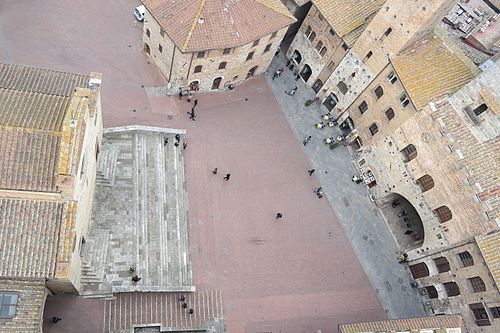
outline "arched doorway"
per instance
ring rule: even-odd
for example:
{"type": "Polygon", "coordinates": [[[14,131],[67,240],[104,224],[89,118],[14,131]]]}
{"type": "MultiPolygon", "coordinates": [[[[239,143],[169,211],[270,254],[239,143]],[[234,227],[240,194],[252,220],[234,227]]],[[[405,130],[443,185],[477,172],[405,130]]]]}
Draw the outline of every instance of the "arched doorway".
{"type": "Polygon", "coordinates": [[[144,49],[146,53],[146,54],[150,55],[150,48],[148,44],[146,43],[144,43],[144,49]]]}
{"type": "Polygon", "coordinates": [[[189,86],[189,90],[194,91],[198,91],[199,89],[199,81],[197,80],[193,80],[195,81],[190,82],[189,86]]]}
{"type": "Polygon", "coordinates": [[[315,93],[318,93],[322,87],[323,86],[323,82],[319,79],[317,79],[313,85],[312,88],[314,92],[315,90],[315,93]]]}
{"type": "Polygon", "coordinates": [[[409,251],[420,247],[424,241],[425,232],[421,217],[414,206],[403,196],[398,193],[390,193],[378,201],[388,226],[396,241],[402,251],[409,251]]]}
{"type": "Polygon", "coordinates": [[[307,82],[310,77],[312,73],[311,67],[309,65],[305,64],[302,69],[300,73],[300,75],[305,82],[307,82]]]}
{"type": "Polygon", "coordinates": [[[298,50],[294,50],[294,54],[293,52],[291,59],[296,65],[299,65],[302,59],[302,55],[301,54],[298,50]]]}
{"type": "Polygon", "coordinates": [[[221,82],[222,80],[222,78],[220,77],[218,77],[214,79],[212,85],[211,90],[218,90],[221,82]]]}
{"type": "Polygon", "coordinates": [[[254,76],[256,71],[257,71],[258,67],[259,66],[255,66],[251,68],[248,72],[246,77],[247,79],[254,76]]]}

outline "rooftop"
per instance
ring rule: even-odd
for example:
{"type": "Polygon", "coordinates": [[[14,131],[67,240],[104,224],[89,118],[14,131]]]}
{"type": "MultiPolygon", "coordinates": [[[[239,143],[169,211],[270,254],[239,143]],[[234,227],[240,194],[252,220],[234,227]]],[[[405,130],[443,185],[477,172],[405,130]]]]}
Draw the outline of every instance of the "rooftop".
{"type": "Polygon", "coordinates": [[[500,251],[499,247],[500,241],[500,230],[485,236],[479,237],[476,240],[481,252],[488,267],[496,284],[497,289],[499,289],[500,283],[500,251]]]}
{"type": "Polygon", "coordinates": [[[440,98],[453,93],[472,80],[479,71],[472,62],[449,40],[445,42],[442,36],[433,35],[412,45],[392,60],[395,69],[417,110],[419,110],[427,104],[440,98]]]}
{"type": "Polygon", "coordinates": [[[442,316],[437,316],[421,317],[401,319],[369,322],[343,324],[339,325],[339,333],[346,333],[377,332],[393,332],[410,331],[415,330],[419,332],[422,329],[434,329],[459,328],[464,329],[463,318],[459,315],[444,315],[442,316]]]}
{"type": "Polygon", "coordinates": [[[280,0],[224,0],[220,1],[214,0],[186,0],[182,1],[162,0],[141,0],[155,19],[182,52],[189,52],[236,47],[249,43],[288,26],[296,21],[292,14],[286,8],[280,0]]]}
{"type": "Polygon", "coordinates": [[[387,0],[369,0],[365,1],[351,0],[314,0],[313,3],[318,9],[338,35],[343,38],[345,43],[352,46],[375,15],[386,1],[387,0]]]}

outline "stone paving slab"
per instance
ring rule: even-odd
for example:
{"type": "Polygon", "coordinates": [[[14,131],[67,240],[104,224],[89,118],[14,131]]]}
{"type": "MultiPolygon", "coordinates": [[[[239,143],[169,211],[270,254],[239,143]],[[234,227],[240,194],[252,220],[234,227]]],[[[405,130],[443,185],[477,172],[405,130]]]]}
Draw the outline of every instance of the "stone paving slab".
{"type": "Polygon", "coordinates": [[[333,150],[323,143],[323,139],[331,136],[335,137],[340,134],[339,127],[318,129],[313,126],[321,120],[321,115],[327,113],[327,109],[317,102],[306,108],[305,101],[314,98],[315,93],[302,79],[295,81],[292,72],[287,68],[281,77],[275,80],[271,79],[272,73],[286,65],[286,60],[281,56],[274,58],[268,72],[267,80],[291,128],[304,152],[308,157],[326,196],[334,210],[368,277],[390,319],[418,316],[424,316],[425,312],[417,290],[410,287],[412,279],[407,266],[399,264],[396,259],[399,249],[380,211],[374,206],[369,197],[367,188],[362,185],[352,182],[351,177],[356,173],[349,150],[341,145],[333,150]],[[293,97],[285,94],[285,90],[289,91],[295,85],[299,86],[297,91],[293,97]],[[309,135],[313,136],[311,142],[303,147],[302,140],[309,135]]]}

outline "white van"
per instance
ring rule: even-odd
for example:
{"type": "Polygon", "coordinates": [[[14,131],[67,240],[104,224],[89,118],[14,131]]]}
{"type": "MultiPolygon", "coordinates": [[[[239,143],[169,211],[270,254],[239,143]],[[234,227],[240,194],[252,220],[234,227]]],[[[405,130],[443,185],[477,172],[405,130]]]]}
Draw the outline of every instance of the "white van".
{"type": "Polygon", "coordinates": [[[145,11],[145,7],[144,5],[140,5],[134,9],[134,15],[138,21],[143,21],[144,19],[145,11]]]}

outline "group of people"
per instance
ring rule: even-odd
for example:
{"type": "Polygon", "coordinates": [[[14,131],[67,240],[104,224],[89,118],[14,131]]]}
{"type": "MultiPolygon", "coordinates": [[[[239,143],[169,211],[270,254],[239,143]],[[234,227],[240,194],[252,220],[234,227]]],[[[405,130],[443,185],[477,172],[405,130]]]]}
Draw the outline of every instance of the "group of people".
{"type": "MultiPolygon", "coordinates": [[[[191,111],[187,112],[188,116],[189,114],[189,119],[190,119],[194,121],[196,120],[195,106],[196,107],[198,103],[198,99],[194,99],[193,104],[192,108],[191,106],[191,111]]],[[[193,100],[193,96],[191,92],[188,92],[187,95],[187,101],[189,104],[193,100]]],[[[186,94],[181,87],[178,95],[180,100],[182,100],[183,96],[186,94]]]]}
{"type": "MultiPolygon", "coordinates": [[[[188,308],[188,302],[187,304],[186,299],[184,295],[180,295],[179,300],[181,303],[182,301],[182,306],[185,310],[186,309],[188,308]]],[[[189,313],[190,315],[194,313],[194,309],[193,308],[189,308],[189,313]]]]}

